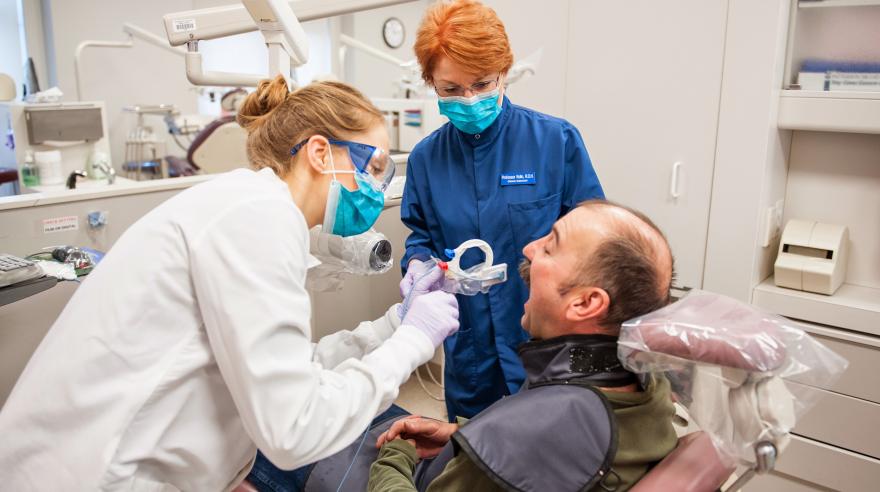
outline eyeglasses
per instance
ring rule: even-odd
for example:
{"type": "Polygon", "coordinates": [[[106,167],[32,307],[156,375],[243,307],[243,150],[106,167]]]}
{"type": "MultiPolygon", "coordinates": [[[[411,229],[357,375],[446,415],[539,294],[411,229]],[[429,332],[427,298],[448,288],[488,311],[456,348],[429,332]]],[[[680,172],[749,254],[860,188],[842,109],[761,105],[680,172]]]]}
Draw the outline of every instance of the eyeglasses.
{"type": "MultiPolygon", "coordinates": [[[[390,157],[383,149],[362,143],[356,142],[332,139],[327,140],[332,145],[344,147],[348,150],[349,156],[358,173],[369,174],[379,182],[383,191],[385,190],[395,174],[395,166],[390,157]]],[[[304,146],[308,143],[308,138],[294,146],[290,151],[290,155],[293,156],[304,146]]]]}
{"type": "Polygon", "coordinates": [[[498,87],[500,75],[495,78],[496,79],[481,81],[476,83],[466,88],[454,85],[450,86],[439,87],[435,86],[435,89],[440,97],[462,97],[468,92],[475,95],[491,91],[498,87]]]}

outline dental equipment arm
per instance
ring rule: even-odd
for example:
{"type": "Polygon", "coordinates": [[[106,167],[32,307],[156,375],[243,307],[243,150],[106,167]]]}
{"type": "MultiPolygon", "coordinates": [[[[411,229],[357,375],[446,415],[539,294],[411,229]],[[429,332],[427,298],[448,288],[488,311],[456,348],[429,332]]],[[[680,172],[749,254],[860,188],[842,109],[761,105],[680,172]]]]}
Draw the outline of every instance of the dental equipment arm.
{"type": "Polygon", "coordinates": [[[289,3],[285,0],[242,0],[243,5],[236,5],[178,12],[163,16],[169,43],[173,46],[187,45],[186,64],[187,77],[194,85],[209,85],[256,86],[260,80],[280,74],[289,79],[292,58],[294,66],[300,66],[308,62],[308,41],[300,22],[409,2],[414,0],[305,0],[289,3]],[[198,47],[198,41],[212,39],[250,32],[259,30],[265,38],[269,54],[269,74],[250,74],[204,71],[198,47]],[[295,4],[297,15],[291,8],[295,4]]]}
{"type": "Polygon", "coordinates": [[[123,31],[131,37],[129,38],[137,38],[155,46],[165,50],[173,54],[181,57],[185,57],[185,52],[183,49],[170,46],[165,39],[149,31],[131,23],[125,22],[123,25],[123,31]]]}
{"type": "Polygon", "coordinates": [[[88,48],[132,48],[134,44],[133,39],[138,38],[181,57],[185,56],[185,51],[168,45],[164,39],[148,31],[133,24],[127,22],[123,24],[123,32],[128,35],[128,40],[122,41],[86,40],[80,43],[75,50],[74,59],[74,65],[76,89],[77,100],[82,101],[81,84],[81,58],[84,51],[88,48]]]}
{"type": "Polygon", "coordinates": [[[382,50],[376,48],[345,34],[340,34],[339,37],[340,42],[344,45],[359,49],[377,58],[402,68],[406,68],[409,66],[409,62],[404,61],[389,54],[382,50]]]}

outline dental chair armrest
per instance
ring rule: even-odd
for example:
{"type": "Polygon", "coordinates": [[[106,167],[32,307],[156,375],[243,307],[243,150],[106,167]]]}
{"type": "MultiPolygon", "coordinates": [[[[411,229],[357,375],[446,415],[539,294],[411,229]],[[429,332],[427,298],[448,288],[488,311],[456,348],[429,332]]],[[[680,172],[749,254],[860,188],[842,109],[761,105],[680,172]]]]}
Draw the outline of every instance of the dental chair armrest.
{"type": "Polygon", "coordinates": [[[729,477],[735,469],[724,464],[718,455],[709,435],[701,431],[697,431],[680,438],[677,447],[644,476],[630,491],[637,492],[663,492],[673,490],[683,492],[708,492],[717,490],[729,477]]]}

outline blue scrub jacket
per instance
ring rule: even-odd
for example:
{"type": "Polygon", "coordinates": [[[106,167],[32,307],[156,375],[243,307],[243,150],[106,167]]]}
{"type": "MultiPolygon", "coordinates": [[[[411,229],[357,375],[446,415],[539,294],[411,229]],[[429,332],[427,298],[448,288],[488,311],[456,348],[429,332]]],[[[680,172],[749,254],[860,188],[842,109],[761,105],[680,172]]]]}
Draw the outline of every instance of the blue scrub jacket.
{"type": "MultiPolygon", "coordinates": [[[[547,234],[556,220],[583,200],[605,196],[578,130],[567,121],[512,104],[505,96],[501,112],[494,123],[480,134],[465,134],[448,122],[418,144],[409,156],[406,183],[401,210],[402,221],[411,230],[402,263],[404,270],[412,259],[445,258],[443,252],[473,238],[483,239],[493,247],[496,263],[508,263],[508,282],[493,287],[488,294],[457,296],[460,309],[460,331],[445,341],[445,394],[448,413],[451,420],[457,416],[472,417],[502,397],[519,391],[525,375],[515,349],[529,337],[521,326],[524,302],[528,299],[528,290],[517,271],[524,247],[530,242],[547,234]]],[[[461,260],[462,267],[469,267],[483,261],[482,253],[470,249],[461,260]]]]}

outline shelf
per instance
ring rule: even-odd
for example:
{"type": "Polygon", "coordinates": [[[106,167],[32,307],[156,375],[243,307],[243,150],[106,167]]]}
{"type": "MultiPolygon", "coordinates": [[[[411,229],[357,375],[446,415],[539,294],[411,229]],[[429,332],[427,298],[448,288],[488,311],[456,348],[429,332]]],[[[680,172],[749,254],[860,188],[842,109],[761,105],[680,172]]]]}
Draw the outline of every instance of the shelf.
{"type": "Polygon", "coordinates": [[[880,6],[880,0],[811,0],[801,0],[797,3],[799,8],[821,8],[844,7],[875,6],[880,6]]]}
{"type": "Polygon", "coordinates": [[[873,335],[880,335],[880,289],[871,288],[847,284],[843,284],[833,296],[829,296],[776,287],[772,275],[754,289],[753,304],[768,311],[800,320],[837,327],[873,335]]]}
{"type": "Polygon", "coordinates": [[[880,134],[880,92],[821,92],[794,90],[783,90],[781,94],[778,119],[778,127],[782,129],[880,134]]]}

